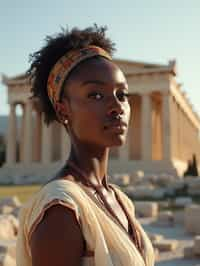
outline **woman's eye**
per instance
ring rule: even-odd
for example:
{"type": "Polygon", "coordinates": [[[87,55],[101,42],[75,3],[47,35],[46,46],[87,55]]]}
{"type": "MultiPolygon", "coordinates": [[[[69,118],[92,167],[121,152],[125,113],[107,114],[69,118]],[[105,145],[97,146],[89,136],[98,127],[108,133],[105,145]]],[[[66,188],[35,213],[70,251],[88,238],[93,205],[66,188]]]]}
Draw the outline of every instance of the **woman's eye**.
{"type": "Polygon", "coordinates": [[[87,96],[90,98],[93,98],[97,100],[99,100],[104,97],[103,96],[101,93],[94,92],[96,93],[91,93],[87,96]]]}
{"type": "Polygon", "coordinates": [[[121,93],[118,93],[118,98],[120,101],[124,101],[127,100],[130,95],[126,92],[127,93],[123,92],[119,92],[121,93]]]}

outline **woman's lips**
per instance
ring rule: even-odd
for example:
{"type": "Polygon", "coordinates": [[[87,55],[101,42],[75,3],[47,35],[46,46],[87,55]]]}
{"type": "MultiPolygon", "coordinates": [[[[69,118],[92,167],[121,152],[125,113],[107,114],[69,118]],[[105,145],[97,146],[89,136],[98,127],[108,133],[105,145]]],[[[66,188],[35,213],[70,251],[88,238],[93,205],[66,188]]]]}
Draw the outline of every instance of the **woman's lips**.
{"type": "Polygon", "coordinates": [[[124,133],[127,127],[127,124],[125,122],[121,121],[115,121],[111,122],[105,125],[104,128],[106,130],[110,130],[121,133],[124,133]]]}

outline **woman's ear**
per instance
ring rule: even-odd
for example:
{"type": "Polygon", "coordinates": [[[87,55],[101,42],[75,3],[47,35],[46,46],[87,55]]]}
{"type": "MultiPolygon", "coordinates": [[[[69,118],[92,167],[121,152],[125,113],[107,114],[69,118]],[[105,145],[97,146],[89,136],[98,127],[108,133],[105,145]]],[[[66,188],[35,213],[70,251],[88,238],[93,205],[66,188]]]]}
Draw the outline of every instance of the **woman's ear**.
{"type": "Polygon", "coordinates": [[[68,103],[64,102],[66,103],[61,102],[57,102],[55,105],[56,114],[59,121],[63,124],[68,124],[69,114],[69,112],[68,103]]]}

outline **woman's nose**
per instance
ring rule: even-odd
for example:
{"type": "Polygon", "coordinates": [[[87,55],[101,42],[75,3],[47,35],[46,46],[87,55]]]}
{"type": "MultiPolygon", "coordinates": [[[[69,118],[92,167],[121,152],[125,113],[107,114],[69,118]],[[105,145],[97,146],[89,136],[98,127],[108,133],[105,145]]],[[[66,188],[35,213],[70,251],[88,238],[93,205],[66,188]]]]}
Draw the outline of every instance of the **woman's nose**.
{"type": "Polygon", "coordinates": [[[109,101],[108,105],[108,109],[107,111],[108,115],[117,115],[115,116],[123,114],[124,112],[122,104],[116,96],[113,96],[109,101]]]}

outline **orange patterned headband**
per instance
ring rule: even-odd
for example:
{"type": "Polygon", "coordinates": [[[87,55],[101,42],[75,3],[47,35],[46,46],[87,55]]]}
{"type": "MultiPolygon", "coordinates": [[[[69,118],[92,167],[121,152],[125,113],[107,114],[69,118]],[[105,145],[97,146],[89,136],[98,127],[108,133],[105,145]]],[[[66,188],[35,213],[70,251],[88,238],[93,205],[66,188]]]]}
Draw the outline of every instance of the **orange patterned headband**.
{"type": "Polygon", "coordinates": [[[82,61],[89,58],[99,55],[106,58],[110,60],[112,60],[111,56],[103,49],[99,47],[91,45],[89,47],[83,48],[79,50],[74,50],[68,53],[67,53],[59,59],[50,72],[48,79],[47,85],[47,89],[49,98],[53,105],[56,111],[57,107],[56,109],[57,104],[59,105],[62,86],[66,78],[72,69],[78,64],[82,61]]]}

